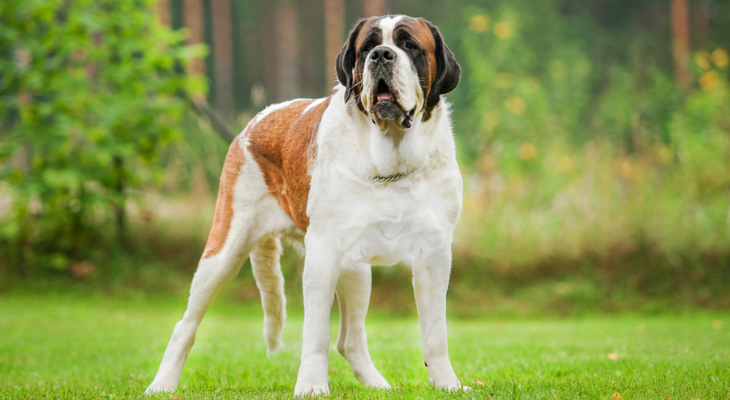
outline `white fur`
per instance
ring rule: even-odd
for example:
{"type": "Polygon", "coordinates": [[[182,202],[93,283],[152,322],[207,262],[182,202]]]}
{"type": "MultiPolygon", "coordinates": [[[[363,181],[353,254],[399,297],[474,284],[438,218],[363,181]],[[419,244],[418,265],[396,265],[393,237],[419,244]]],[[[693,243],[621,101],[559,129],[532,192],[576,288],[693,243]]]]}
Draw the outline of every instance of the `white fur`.
{"type": "Polygon", "coordinates": [[[298,98],[296,99],[290,100],[283,102],[269,105],[263,110],[256,115],[253,120],[249,122],[243,132],[245,132],[260,122],[268,116],[272,112],[286,107],[298,101],[304,100],[306,99],[298,98]]]}
{"type": "Polygon", "coordinates": [[[301,115],[303,115],[307,113],[310,110],[318,106],[326,100],[326,98],[321,98],[314,101],[307,106],[306,106],[301,115]]]}
{"type": "MultiPolygon", "coordinates": [[[[303,239],[306,256],[303,276],[304,316],[302,355],[294,395],[325,395],[329,393],[328,361],[330,308],[336,295],[340,308],[341,318],[337,349],[348,361],[357,379],[369,387],[390,388],[369,357],[364,323],[370,296],[370,265],[390,265],[401,261],[412,266],[415,296],[423,334],[424,357],[428,367],[429,381],[438,388],[455,389],[461,387],[449,361],[445,314],[447,289],[451,265],[451,239],[462,205],[462,180],[456,160],[448,107],[444,98],[425,124],[417,113],[412,127],[406,131],[398,145],[352,105],[344,104],[344,87],[338,85],[320,123],[317,135],[317,158],[313,167],[307,208],[310,224],[303,239]],[[391,175],[416,170],[403,179],[388,183],[372,181],[369,177],[391,175]]],[[[193,280],[188,307],[182,319],[175,327],[158,372],[146,393],[175,390],[199,323],[220,286],[238,271],[245,255],[251,253],[254,274],[260,289],[265,315],[264,335],[269,354],[280,347],[285,315],[283,281],[278,260],[280,251],[279,235],[292,236],[294,225],[268,190],[259,167],[247,149],[248,141],[242,141],[245,162],[235,186],[233,222],[224,247],[217,255],[201,260],[193,280]]],[[[275,105],[266,109],[248,125],[253,126],[284,105],[275,105]]]]}
{"type": "Polygon", "coordinates": [[[282,336],[286,315],[286,300],[284,290],[284,279],[279,261],[282,250],[279,237],[265,236],[250,254],[250,259],[254,276],[259,290],[264,311],[264,336],[267,347],[267,355],[270,356],[282,348],[282,336]]]}

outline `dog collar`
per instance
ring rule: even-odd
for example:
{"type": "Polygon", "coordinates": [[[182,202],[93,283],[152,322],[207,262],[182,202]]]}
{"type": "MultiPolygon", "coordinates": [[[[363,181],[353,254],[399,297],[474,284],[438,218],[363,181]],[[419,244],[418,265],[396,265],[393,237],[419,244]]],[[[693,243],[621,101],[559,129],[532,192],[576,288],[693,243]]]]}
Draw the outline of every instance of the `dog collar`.
{"type": "Polygon", "coordinates": [[[384,176],[372,176],[368,179],[378,182],[388,183],[389,182],[393,182],[403,178],[409,175],[415,171],[416,170],[415,168],[408,171],[398,174],[382,177],[384,176]]]}

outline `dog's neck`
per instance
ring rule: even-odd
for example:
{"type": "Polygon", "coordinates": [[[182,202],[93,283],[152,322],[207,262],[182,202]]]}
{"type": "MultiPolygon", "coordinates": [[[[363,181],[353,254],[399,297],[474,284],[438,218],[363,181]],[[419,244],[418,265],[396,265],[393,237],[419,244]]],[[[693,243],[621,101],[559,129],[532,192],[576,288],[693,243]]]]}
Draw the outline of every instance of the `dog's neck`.
{"type": "Polygon", "coordinates": [[[398,148],[404,136],[411,128],[406,128],[401,126],[396,122],[392,120],[378,120],[373,118],[372,121],[378,128],[383,135],[392,139],[395,148],[398,148]]]}
{"type": "MultiPolygon", "coordinates": [[[[428,168],[431,163],[441,163],[439,154],[451,156],[454,151],[450,125],[448,121],[448,107],[444,103],[434,108],[431,118],[424,122],[422,109],[414,114],[412,126],[408,128],[401,127],[394,121],[386,121],[380,125],[373,121],[371,116],[361,111],[353,101],[344,102],[344,86],[337,86],[333,94],[333,107],[341,107],[340,127],[332,130],[330,134],[339,136],[337,147],[320,147],[319,156],[335,160],[360,179],[372,182],[371,176],[388,178],[412,171],[421,171],[428,168]]],[[[398,181],[407,180],[413,173],[398,179],[398,181]]]]}
{"type": "Polygon", "coordinates": [[[372,133],[375,128],[381,135],[392,139],[393,143],[393,147],[397,149],[400,145],[405,135],[411,132],[417,132],[422,128],[424,112],[422,109],[416,110],[415,108],[411,111],[406,113],[406,117],[400,120],[390,119],[383,119],[377,118],[373,113],[360,111],[352,100],[347,104],[348,114],[354,118],[356,123],[365,125],[368,129],[364,130],[372,133]]]}

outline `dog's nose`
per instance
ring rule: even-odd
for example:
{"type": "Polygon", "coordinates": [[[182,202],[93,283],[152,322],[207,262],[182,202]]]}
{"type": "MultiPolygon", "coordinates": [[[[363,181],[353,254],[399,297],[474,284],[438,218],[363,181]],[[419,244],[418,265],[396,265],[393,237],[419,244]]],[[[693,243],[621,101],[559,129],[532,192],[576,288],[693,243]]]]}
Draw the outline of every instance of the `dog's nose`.
{"type": "Polygon", "coordinates": [[[396,59],[396,53],[390,49],[386,47],[380,47],[382,48],[377,48],[370,53],[370,58],[374,63],[384,64],[392,62],[396,59]]]}

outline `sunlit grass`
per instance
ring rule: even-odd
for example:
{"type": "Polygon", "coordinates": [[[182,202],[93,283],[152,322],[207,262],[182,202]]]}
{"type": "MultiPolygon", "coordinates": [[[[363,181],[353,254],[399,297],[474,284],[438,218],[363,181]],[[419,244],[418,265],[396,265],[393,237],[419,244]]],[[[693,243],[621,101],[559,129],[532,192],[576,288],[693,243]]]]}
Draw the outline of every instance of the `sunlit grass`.
{"type": "MultiPolygon", "coordinates": [[[[332,348],[330,356],[331,398],[583,398],[666,399],[724,399],[730,391],[730,318],[727,314],[689,313],[680,315],[642,317],[634,315],[573,319],[449,320],[451,360],[463,383],[473,387],[469,394],[449,394],[429,388],[420,350],[420,333],[415,316],[393,317],[381,314],[370,316],[368,324],[370,350],[377,367],[396,389],[389,391],[366,390],[356,381],[343,358],[332,348]]],[[[184,308],[184,299],[159,299],[149,304],[139,299],[127,302],[98,297],[34,296],[19,294],[0,297],[0,398],[139,398],[154,374],[172,328],[184,308]]],[[[161,399],[291,397],[299,361],[301,325],[301,309],[290,310],[283,351],[268,360],[261,335],[262,325],[261,311],[257,304],[237,305],[218,301],[204,321],[181,379],[181,391],[161,399]]],[[[331,333],[335,340],[337,320],[334,312],[331,333]]]]}

